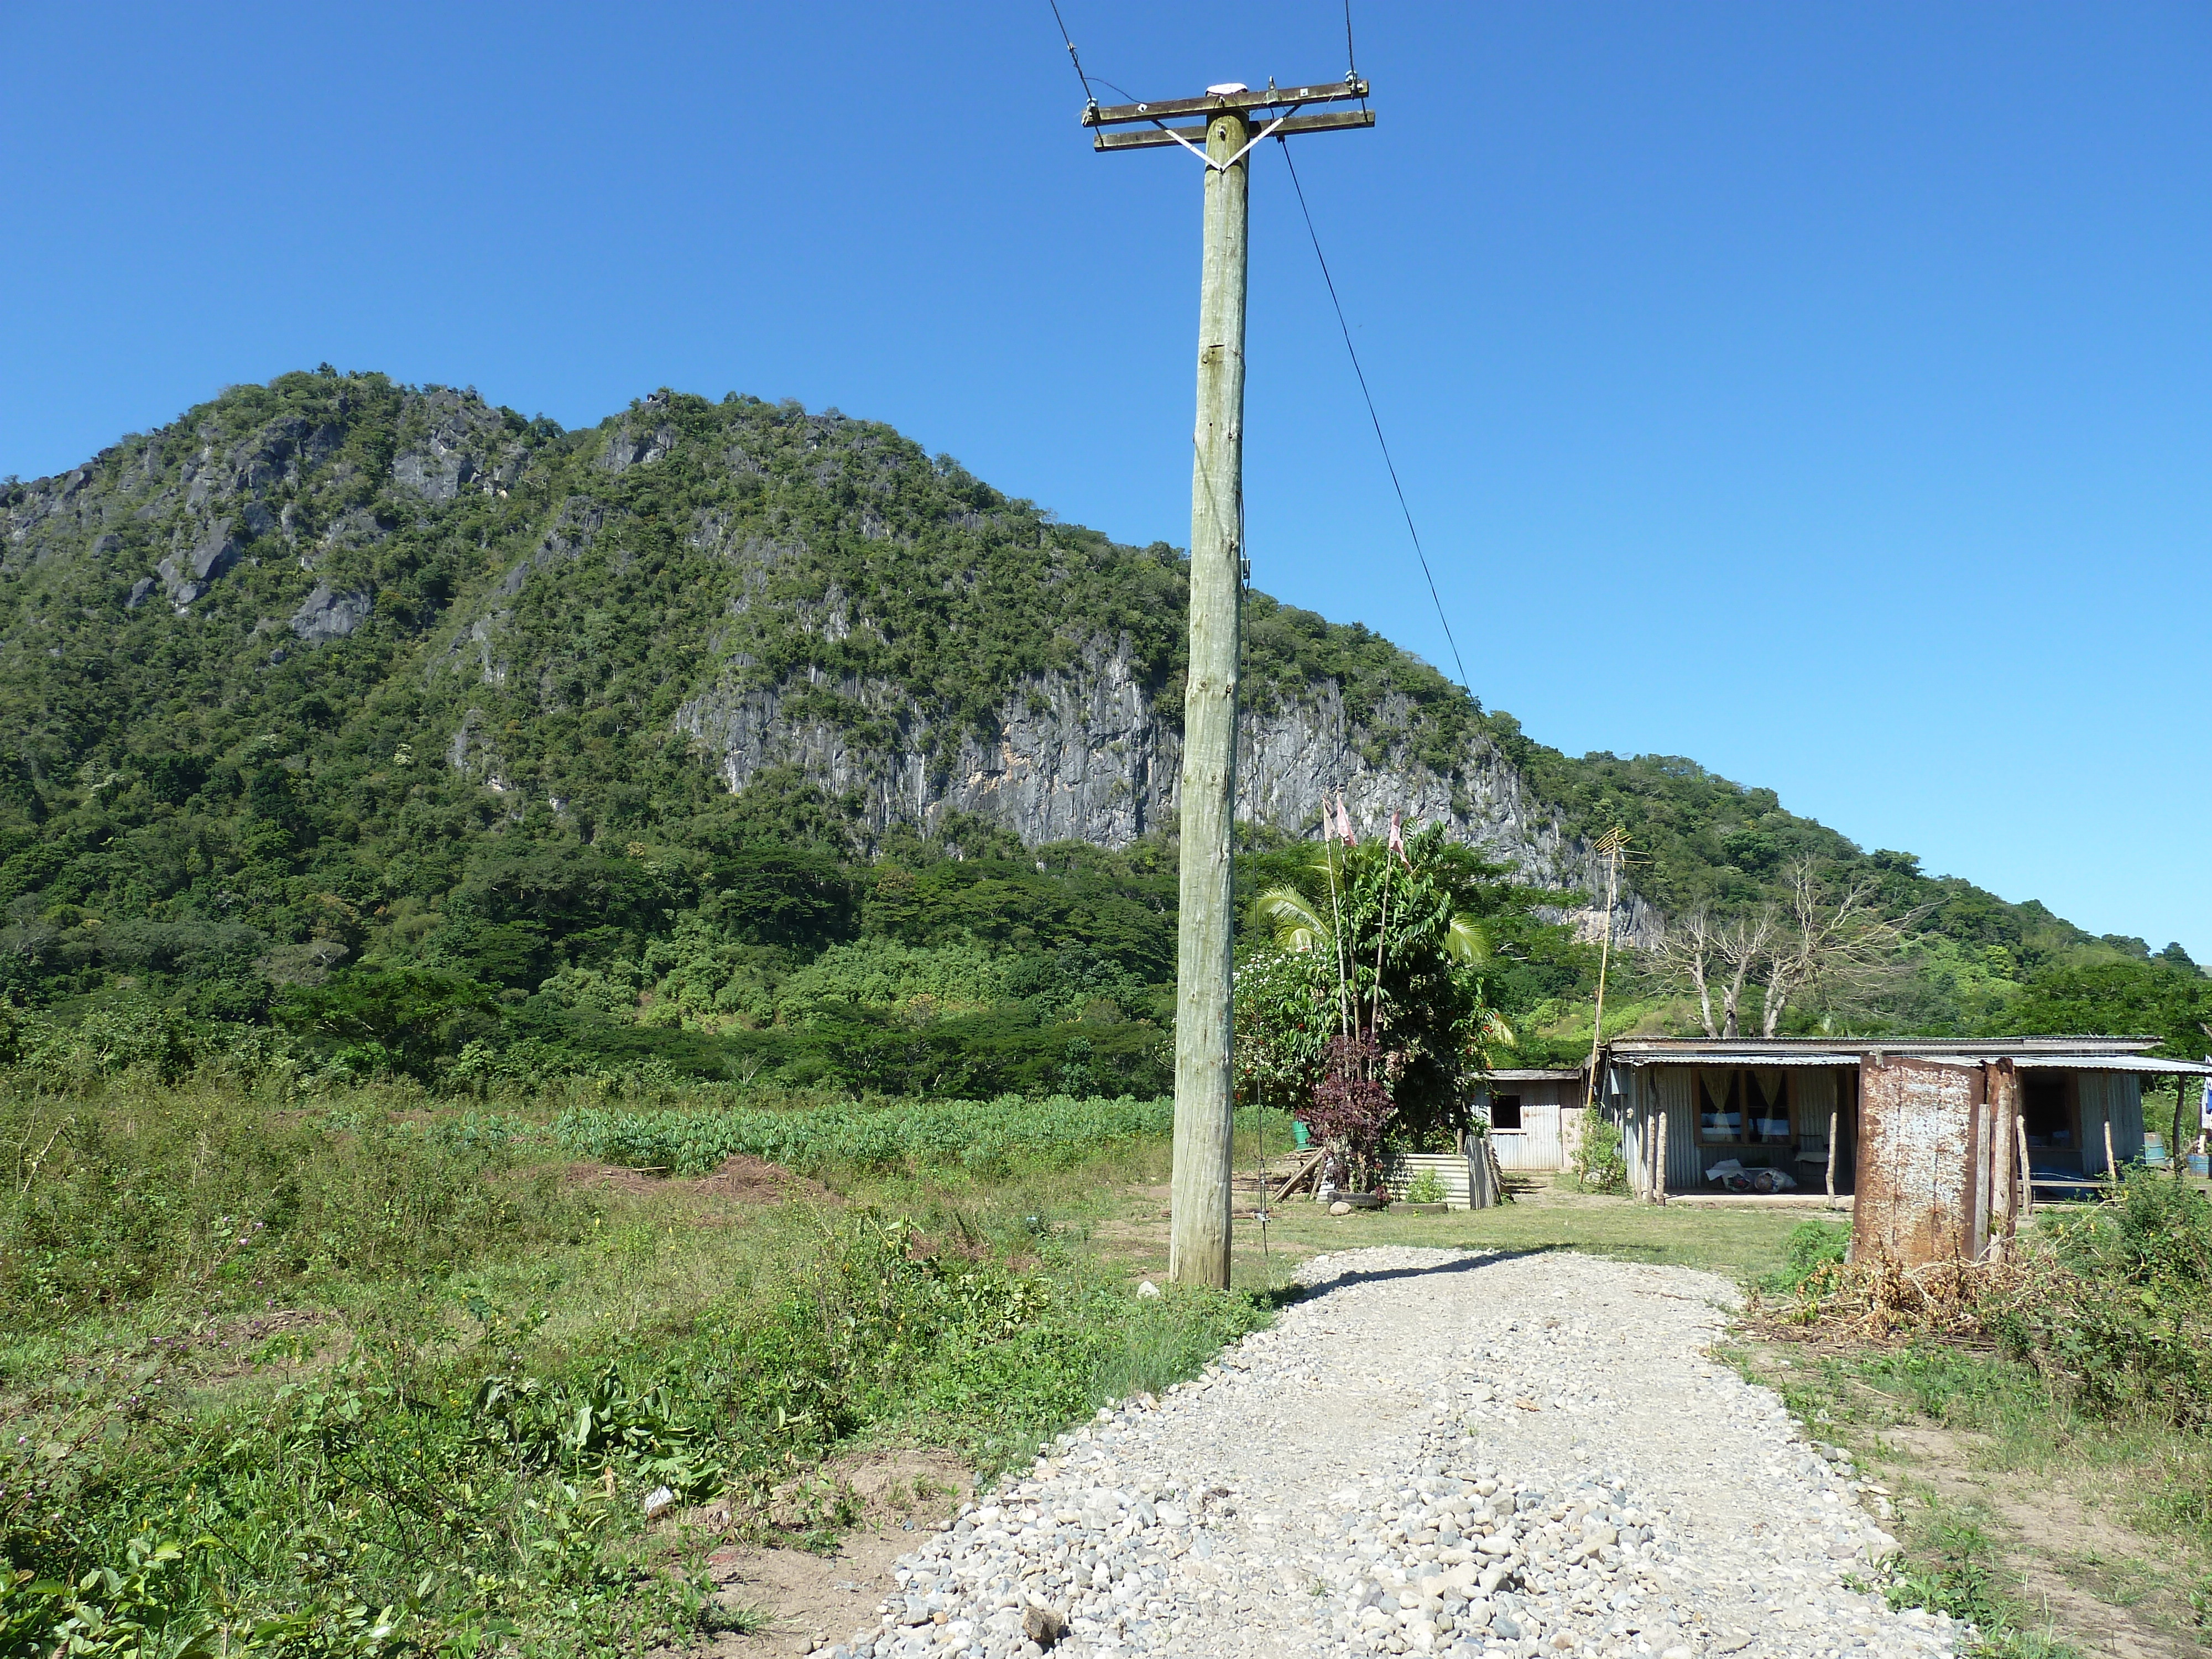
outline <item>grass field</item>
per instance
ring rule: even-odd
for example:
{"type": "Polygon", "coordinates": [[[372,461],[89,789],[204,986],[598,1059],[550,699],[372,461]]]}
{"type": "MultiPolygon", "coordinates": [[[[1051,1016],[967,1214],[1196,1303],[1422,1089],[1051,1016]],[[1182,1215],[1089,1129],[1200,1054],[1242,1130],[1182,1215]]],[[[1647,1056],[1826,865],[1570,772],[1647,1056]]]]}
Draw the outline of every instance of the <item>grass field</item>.
{"type": "MultiPolygon", "coordinates": [[[[847,1474],[866,1456],[988,1475],[1104,1400],[1165,1386],[1269,1316],[1298,1261],[1377,1243],[1574,1251],[1700,1268],[1753,1286],[1782,1272],[1800,1212],[1647,1206],[1542,1184],[1486,1212],[1326,1214],[1309,1200],[1286,1200],[1262,1231],[1240,1206],[1232,1293],[1134,1294],[1165,1268],[1168,1153],[1158,1107],[1133,1102],[830,1103],[754,1098],[721,1115],[699,1101],[556,1100],[495,1114],[441,1108],[404,1089],[301,1097],[210,1076],[169,1089],[129,1079],[64,1088],[0,1073],[0,1133],[15,1151],[0,1255],[0,1658],[52,1650],[57,1626],[81,1654],[646,1651],[749,1622],[703,1592],[702,1553],[726,1538],[826,1549],[862,1509],[847,1474]]],[[[1907,1588],[2008,1626],[1995,1652],[2195,1650],[2212,1524],[2202,1433],[2091,1418],[2057,1404],[2030,1370],[1988,1353],[1745,1340],[1738,1362],[1782,1389],[1808,1424],[1893,1473],[1911,1549],[1907,1588]],[[2100,1619],[2142,1633],[2133,1649],[2096,1645],[2100,1619]]],[[[1241,1125],[1239,1165],[1287,1139],[1273,1117],[1241,1125]]]]}
{"type": "MultiPolygon", "coordinates": [[[[679,1569],[720,1534],[823,1542],[849,1518],[850,1496],[810,1476],[858,1444],[925,1444],[988,1473],[1107,1398],[1166,1385],[1268,1316],[1262,1297],[1194,1294],[1143,1300],[1083,1243],[1115,1193],[1150,1178],[1162,1154],[1143,1123],[1112,1103],[1038,1102],[1014,1125],[1003,1102],[975,1104],[976,1136],[945,1133],[958,1109],[935,1105],[931,1146],[891,1136],[863,1158],[824,1158],[805,1178],[739,1157],[714,1175],[689,1178],[575,1154],[555,1120],[440,1112],[403,1093],[270,1101],[218,1079],[170,1089],[127,1081],[69,1091],[0,1090],[0,1131],[18,1152],[0,1263],[0,1389],[11,1430],[0,1453],[0,1526],[15,1577],[0,1583],[0,1652],[69,1620],[83,1652],[181,1651],[204,1638],[235,1652],[642,1649],[698,1631],[714,1614],[679,1569]],[[712,1505],[712,1524],[647,1526],[647,1498],[665,1487],[676,1513],[712,1505]]],[[[782,1104],[798,1144],[811,1108],[782,1104]]],[[[659,1126],[648,1110],[629,1127],[640,1145],[659,1126]]]]}

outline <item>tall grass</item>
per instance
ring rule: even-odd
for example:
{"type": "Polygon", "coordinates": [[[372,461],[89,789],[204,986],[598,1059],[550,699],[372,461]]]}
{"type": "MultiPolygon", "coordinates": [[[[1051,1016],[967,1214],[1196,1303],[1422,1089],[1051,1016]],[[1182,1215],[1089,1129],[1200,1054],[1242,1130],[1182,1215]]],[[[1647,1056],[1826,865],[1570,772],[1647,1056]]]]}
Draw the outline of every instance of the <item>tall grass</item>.
{"type": "MultiPolygon", "coordinates": [[[[823,1106],[734,1112],[575,1107],[556,1121],[425,1114],[419,1098],[368,1091],[284,1105],[223,1078],[79,1079],[65,1090],[0,1073],[0,1135],[16,1154],[0,1245],[0,1383],[9,1413],[0,1478],[0,1654],[52,1649],[66,1625],[83,1652],[381,1653],[506,1646],[530,1654],[677,1642],[704,1613],[696,1594],[659,1569],[683,1558],[682,1535],[646,1528],[640,1499],[655,1486],[728,1504],[739,1529],[765,1534],[773,1498],[844,1448],[884,1435],[952,1448],[984,1470],[1013,1461],[1106,1397],[1163,1387],[1265,1316],[1250,1298],[1199,1294],[1138,1299],[1076,1249],[1061,1212],[1080,1208],[1085,1155],[1137,1158],[1159,1127],[1142,1103],[1002,1102],[915,1112],[823,1106]],[[574,1154],[697,1170],[739,1149],[830,1170],[881,1167],[876,1196],[713,1212],[675,1182],[631,1196],[565,1180],[574,1154]],[[991,1156],[963,1156],[963,1125],[991,1156]]],[[[835,1502],[811,1516],[787,1524],[835,1526],[835,1502]]]]}

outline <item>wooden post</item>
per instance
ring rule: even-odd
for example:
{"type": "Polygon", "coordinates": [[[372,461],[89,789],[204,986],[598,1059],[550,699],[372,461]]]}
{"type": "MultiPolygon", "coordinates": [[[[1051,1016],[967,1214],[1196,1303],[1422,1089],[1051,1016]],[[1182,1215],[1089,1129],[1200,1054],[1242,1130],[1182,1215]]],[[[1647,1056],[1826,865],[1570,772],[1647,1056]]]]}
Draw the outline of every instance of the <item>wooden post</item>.
{"type": "Polygon", "coordinates": [[[1655,1182],[1656,1201],[1662,1206],[1667,1203],[1667,1138],[1668,1114],[1663,1110],[1658,1114],[1658,1131],[1655,1150],[1655,1182]]]}
{"type": "Polygon", "coordinates": [[[2104,1145],[2107,1161],[2106,1172],[2108,1181],[2118,1182],[2118,1172],[2114,1152],[2114,1147],[2108,1108],[2104,1114],[2102,1128],[2104,1145]]]}
{"type": "Polygon", "coordinates": [[[2024,1115],[2016,1115],[2014,1120],[2020,1167],[2021,1213],[2030,1216],[2033,1214],[2033,1176],[2024,1115]]]}
{"type": "Polygon", "coordinates": [[[1242,568],[1241,494],[1249,159],[1238,159],[1250,136],[1243,113],[1233,109],[1216,113],[1207,124],[1201,298],[1192,507],[1188,662],[1179,806],[1180,868],[1176,1096],[1169,1275],[1175,1283],[1227,1289],[1231,1261],[1230,1139],[1232,1118],[1232,846],[1242,568]]]}
{"type": "Polygon", "coordinates": [[[1838,1112],[1832,1110],[1828,1129],[1827,1158],[1826,1178],[1826,1195],[1831,1205],[1836,1195],[1835,1164],[1837,1153],[1838,1112]]]}
{"type": "Polygon", "coordinates": [[[2021,1188],[2019,1177],[2025,1172],[2021,1155],[2024,1132],[2019,1115],[2020,1091],[2019,1074],[2010,1059],[2001,1059],[1987,1068],[1986,1091],[1990,1113],[1991,1151],[1991,1234],[2003,1252],[2009,1252],[2017,1231],[2021,1188]]]}

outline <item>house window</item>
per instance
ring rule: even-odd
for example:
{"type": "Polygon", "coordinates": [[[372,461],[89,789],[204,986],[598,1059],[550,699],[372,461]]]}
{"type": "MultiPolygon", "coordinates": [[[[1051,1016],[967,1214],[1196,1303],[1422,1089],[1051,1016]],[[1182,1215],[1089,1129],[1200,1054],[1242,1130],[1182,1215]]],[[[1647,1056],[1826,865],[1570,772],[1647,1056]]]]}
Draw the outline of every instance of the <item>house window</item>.
{"type": "Polygon", "coordinates": [[[1699,1139],[1705,1142],[1736,1143],[1742,1139],[1741,1073],[1702,1070],[1698,1074],[1699,1139]]]}
{"type": "Polygon", "coordinates": [[[2066,1081],[2063,1074],[2034,1072],[2026,1074],[2022,1087],[2022,1119],[2029,1146],[2033,1149],[2072,1148],[2074,1141],[2066,1096],[2066,1081]]]}
{"type": "Polygon", "coordinates": [[[1792,1138],[1786,1075],[1778,1071],[1763,1071],[1747,1073],[1747,1107],[1750,1115],[1749,1140],[1762,1145],[1790,1146],[1792,1138]]]}
{"type": "Polygon", "coordinates": [[[1491,1112],[1491,1125],[1494,1130],[1519,1130],[1522,1128],[1522,1099],[1516,1093],[1493,1096],[1491,1112]]]}

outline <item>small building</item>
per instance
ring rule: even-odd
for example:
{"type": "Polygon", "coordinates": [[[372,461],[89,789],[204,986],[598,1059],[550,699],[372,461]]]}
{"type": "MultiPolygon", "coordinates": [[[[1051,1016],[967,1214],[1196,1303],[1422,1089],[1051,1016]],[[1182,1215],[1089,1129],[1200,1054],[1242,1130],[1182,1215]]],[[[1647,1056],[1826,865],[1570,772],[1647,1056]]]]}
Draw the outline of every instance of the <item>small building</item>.
{"type": "Polygon", "coordinates": [[[1523,1069],[1493,1070],[1480,1080],[1474,1101],[1474,1115],[1486,1121],[1500,1169],[1507,1172],[1559,1170],[1569,1166],[1580,1146],[1582,1121],[1587,1102],[1586,1069],[1523,1069]]]}
{"type": "Polygon", "coordinates": [[[1621,1127],[1632,1190],[1639,1194],[1828,1192],[1853,1199],[1855,1238],[1874,1241],[1906,1261],[1980,1256],[1992,1239],[2008,1235],[2020,1200],[2022,1172],[2036,1191],[2080,1189],[2144,1153],[2143,1079],[2212,1074],[2212,1066],[2150,1057],[2154,1037],[2033,1036],[1985,1039],[1621,1038],[1605,1050],[1601,1106],[1621,1127]]]}

